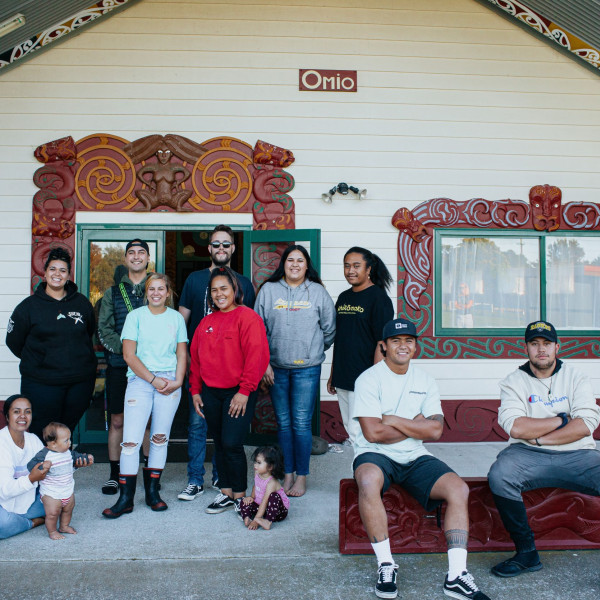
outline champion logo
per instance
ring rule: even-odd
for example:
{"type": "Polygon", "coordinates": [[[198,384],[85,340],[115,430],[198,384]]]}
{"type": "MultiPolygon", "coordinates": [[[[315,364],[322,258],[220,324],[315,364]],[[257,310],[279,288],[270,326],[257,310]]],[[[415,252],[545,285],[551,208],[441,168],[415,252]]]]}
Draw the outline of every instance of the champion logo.
{"type": "Polygon", "coordinates": [[[212,333],[213,331],[213,330],[212,326],[209,326],[206,331],[206,333],[212,333]]]}

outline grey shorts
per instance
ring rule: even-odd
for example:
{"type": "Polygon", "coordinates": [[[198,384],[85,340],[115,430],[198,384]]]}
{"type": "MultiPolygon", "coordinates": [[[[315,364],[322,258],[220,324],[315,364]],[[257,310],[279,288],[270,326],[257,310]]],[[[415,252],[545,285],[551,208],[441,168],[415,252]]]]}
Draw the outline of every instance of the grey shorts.
{"type": "Polygon", "coordinates": [[[353,464],[354,472],[361,465],[366,463],[373,464],[382,471],[384,479],[382,494],[394,483],[401,486],[412,496],[428,511],[433,510],[442,503],[442,500],[430,499],[431,490],[440,477],[448,473],[455,473],[450,467],[438,459],[430,455],[421,456],[414,461],[406,464],[397,463],[383,454],[372,452],[366,452],[356,457],[353,464]]]}

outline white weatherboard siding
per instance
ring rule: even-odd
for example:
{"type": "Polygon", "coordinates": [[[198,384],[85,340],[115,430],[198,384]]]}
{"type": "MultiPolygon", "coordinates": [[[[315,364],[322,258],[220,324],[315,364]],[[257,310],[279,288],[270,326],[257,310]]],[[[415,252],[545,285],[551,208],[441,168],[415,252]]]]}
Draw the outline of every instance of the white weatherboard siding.
{"type": "MultiPolygon", "coordinates": [[[[334,298],[347,286],[340,267],[344,251],[353,243],[370,247],[395,271],[397,232],[389,223],[394,210],[440,196],[463,200],[473,197],[526,199],[530,186],[547,182],[562,187],[564,201],[599,201],[600,77],[473,0],[369,0],[295,0],[291,6],[276,2],[145,0],[0,76],[0,272],[4,293],[0,300],[1,338],[11,310],[29,290],[31,199],[36,190],[31,179],[38,166],[31,153],[39,144],[70,134],[77,140],[91,133],[107,132],[132,140],[153,133],[179,133],[200,142],[216,135],[231,135],[252,144],[259,138],[293,150],[297,161],[289,170],[295,177],[296,224],[300,228],[322,228],[322,276],[334,298]],[[358,70],[358,93],[298,92],[299,68],[358,70]],[[332,205],[322,203],[320,195],[342,180],[368,190],[367,201],[336,196],[332,205]]],[[[438,379],[444,398],[497,398],[497,381],[520,361],[418,361],[438,379]]],[[[18,390],[17,363],[3,344],[0,348],[0,397],[18,390]]],[[[323,368],[322,398],[328,399],[324,384],[329,371],[329,361],[323,368]]],[[[160,223],[161,215],[149,215],[143,220],[160,223]]],[[[592,362],[578,361],[592,376],[592,362]]],[[[220,220],[211,215],[195,223],[220,220]]],[[[185,223],[188,215],[174,215],[185,223]]]]}

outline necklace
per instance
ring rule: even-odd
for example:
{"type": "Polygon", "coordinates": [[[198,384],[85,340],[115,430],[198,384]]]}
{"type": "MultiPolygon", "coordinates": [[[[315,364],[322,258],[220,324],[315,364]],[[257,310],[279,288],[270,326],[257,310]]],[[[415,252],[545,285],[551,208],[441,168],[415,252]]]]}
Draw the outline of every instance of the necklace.
{"type": "Polygon", "coordinates": [[[550,397],[551,393],[551,389],[553,381],[553,374],[550,378],[550,385],[548,385],[542,380],[538,378],[538,381],[548,389],[548,397],[550,397]]]}

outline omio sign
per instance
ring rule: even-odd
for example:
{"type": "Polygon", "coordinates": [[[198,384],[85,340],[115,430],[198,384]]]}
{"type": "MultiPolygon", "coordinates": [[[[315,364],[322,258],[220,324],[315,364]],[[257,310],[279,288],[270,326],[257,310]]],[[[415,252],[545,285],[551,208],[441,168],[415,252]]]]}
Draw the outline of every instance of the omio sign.
{"type": "Polygon", "coordinates": [[[306,69],[299,69],[299,91],[306,91],[345,92],[357,92],[357,71],[349,71],[306,69]]]}

